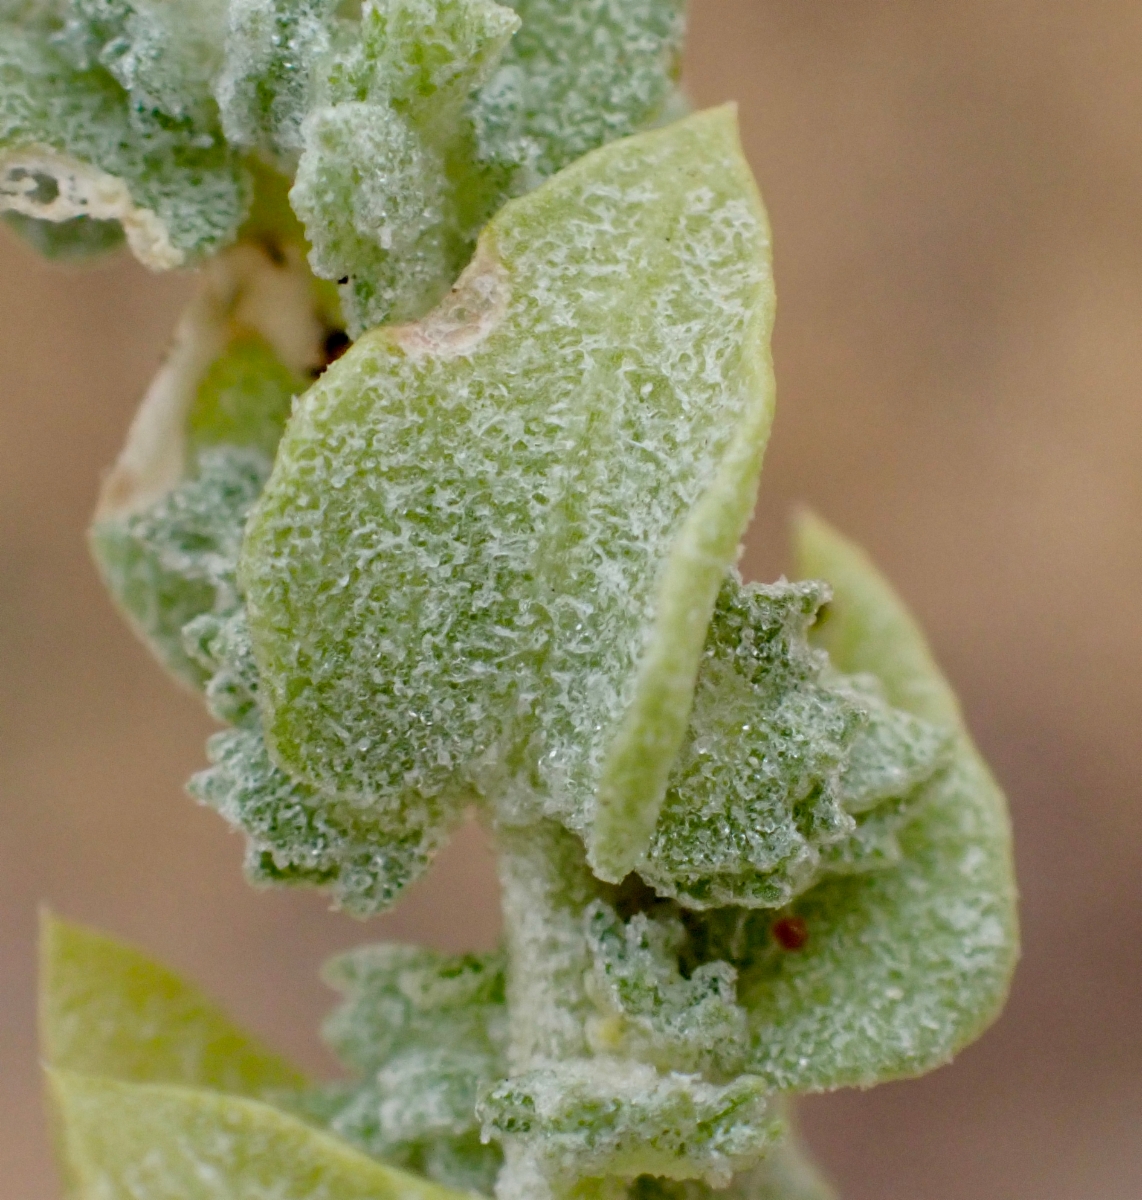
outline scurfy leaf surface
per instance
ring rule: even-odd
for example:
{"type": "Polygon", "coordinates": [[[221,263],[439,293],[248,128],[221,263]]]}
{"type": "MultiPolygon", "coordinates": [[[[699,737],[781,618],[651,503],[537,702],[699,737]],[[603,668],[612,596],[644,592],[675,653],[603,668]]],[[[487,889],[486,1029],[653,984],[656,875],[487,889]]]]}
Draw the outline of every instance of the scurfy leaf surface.
{"type": "MultiPolygon", "coordinates": [[[[274,7],[251,24],[276,49],[237,55],[268,114],[286,104],[288,119],[276,116],[278,149],[302,148],[292,198],[313,244],[312,263],[319,276],[340,281],[346,315],[353,335],[379,322],[419,317],[440,298],[470,257],[478,231],[510,196],[523,194],[586,152],[651,125],[664,114],[673,91],[683,27],[678,0],[524,0],[511,8],[484,0],[387,0],[366,5],[352,37],[306,5],[274,7]],[[271,66],[283,54],[295,65],[300,54],[314,63],[315,83],[271,66]],[[309,111],[304,117],[297,98],[308,85],[309,111]]],[[[232,107],[224,96],[224,117],[232,107]]]]}
{"type": "Polygon", "coordinates": [[[918,1074],[944,1062],[983,1030],[1002,1007],[1019,948],[1008,820],[1003,797],[963,728],[954,698],[906,609],[861,551],[816,518],[803,518],[797,529],[800,569],[830,582],[835,597],[821,635],[839,668],[876,673],[892,702],[955,733],[952,761],[926,788],[915,819],[900,833],[902,860],[896,867],[858,877],[824,882],[797,901],[794,908],[805,924],[809,939],[798,953],[784,953],[773,942],[742,964],[739,997],[749,1011],[754,1041],[746,1065],[782,1091],[822,1090],[918,1074]]]}
{"type": "Polygon", "coordinates": [[[916,790],[940,764],[948,738],[939,729],[886,705],[873,680],[839,676],[823,653],[810,647],[805,634],[829,591],[822,583],[744,585],[734,571],[722,585],[706,640],[689,728],[669,781],[666,799],[646,855],[637,864],[639,875],[661,895],[675,897],[689,909],[731,904],[778,908],[834,870],[855,871],[882,866],[899,856],[894,834],[914,810],[916,790]]]}
{"type": "Polygon", "coordinates": [[[208,677],[185,651],[182,631],[186,624],[203,613],[229,614],[239,603],[235,575],[246,514],[259,494],[268,470],[268,460],[258,452],[223,448],[202,450],[197,475],[180,483],[159,500],[142,511],[95,523],[91,535],[93,550],[110,589],[143,637],[175,674],[200,687],[208,677]]]}
{"type": "Polygon", "coordinates": [[[207,683],[214,668],[187,651],[183,628],[199,615],[229,616],[240,606],[234,575],[247,511],[263,485],[294,396],[305,389],[306,377],[320,360],[330,321],[329,301],[305,268],[298,226],[283,219],[274,203],[275,179],[262,169],[257,203],[247,227],[252,238],[212,260],[203,272],[198,292],[180,321],[171,350],[143,400],[116,465],[105,480],[91,534],[91,548],[107,586],[141,638],[175,676],[197,688],[207,683]]]}
{"type": "Polygon", "coordinates": [[[517,0],[511,5],[523,23],[497,69],[472,105],[479,159],[504,179],[508,194],[521,194],[600,144],[635,133],[653,123],[667,110],[679,72],[685,7],[676,0],[517,0]]]}
{"type": "Polygon", "coordinates": [[[392,0],[364,7],[358,38],[328,65],[322,91],[328,103],[312,111],[301,127],[303,149],[291,198],[312,242],[311,265],[321,277],[342,280],[343,306],[353,335],[383,320],[419,317],[439,299],[469,255],[477,226],[465,226],[449,167],[459,171],[470,138],[462,110],[468,96],[486,77],[519,24],[511,10],[486,0],[392,0]]]}
{"type": "Polygon", "coordinates": [[[627,1195],[627,1200],[837,1200],[837,1195],[809,1161],[794,1131],[787,1130],[781,1141],[771,1148],[756,1166],[735,1176],[726,1188],[713,1189],[702,1180],[671,1180],[660,1177],[645,1176],[633,1182],[627,1195]]]}
{"type": "Polygon", "coordinates": [[[601,1013],[587,1024],[587,1039],[596,1053],[618,1055],[650,1063],[664,1069],[726,1077],[739,1068],[746,1049],[747,1013],[736,1003],[736,970],[726,962],[705,963],[683,978],[679,968],[679,953],[686,939],[685,929],[675,916],[655,919],[639,912],[625,925],[610,906],[595,900],[583,915],[593,962],[586,989],[601,1013]]]}
{"type": "Polygon", "coordinates": [[[507,820],[553,814],[589,839],[602,874],[621,878],[649,837],[689,712],[690,697],[714,598],[750,510],[773,405],[767,339],[772,310],[767,227],[727,108],[594,152],[536,192],[507,206],[484,233],[477,258],[450,299],[424,323],[370,333],[326,373],[298,407],[248,531],[242,569],[268,736],[276,761],[305,783],[393,813],[439,803],[457,813],[478,795],[496,796],[507,820]]]}
{"type": "Polygon", "coordinates": [[[530,1200],[829,1200],[787,1128],[782,1093],[878,1082],[939,1064],[984,1027],[1002,1000],[1016,952],[1013,885],[1004,805],[913,622],[862,554],[812,518],[800,525],[801,562],[816,582],[745,585],[732,567],[753,501],[774,402],[768,343],[773,314],[768,228],[728,108],[688,117],[676,80],[684,17],[678,0],[51,0],[0,0],[0,212],[46,254],[76,258],[126,241],[154,269],[206,261],[202,282],[103,492],[92,544],[113,593],[147,642],[226,724],[190,790],[246,834],[251,880],[323,886],[351,913],[378,912],[419,876],[471,804],[483,805],[496,834],[506,927],[503,955],[451,957],[408,947],[370,946],[334,962],[328,976],[346,997],[325,1031],[354,1078],[311,1088],[189,986],[131,949],[60,922],[45,924],[43,1036],[69,1182],[84,1200],[447,1200],[460,1190],[530,1200]]]}
{"type": "Polygon", "coordinates": [[[409,946],[370,945],[333,960],[326,968],[325,979],[346,994],[346,1001],[325,1024],[324,1037],[359,1079],[315,1090],[302,1100],[303,1110],[355,1145],[390,1163],[418,1171],[445,1185],[490,1194],[503,1159],[498,1143],[482,1143],[475,1111],[478,1093],[503,1076],[507,1018],[504,1002],[504,963],[501,956],[450,956],[409,946]]]}
{"type": "Polygon", "coordinates": [[[100,66],[79,70],[52,44],[49,33],[0,22],[0,211],[9,209],[30,217],[59,221],[82,217],[121,222],[132,251],[151,268],[169,268],[213,252],[232,240],[250,202],[250,180],[235,154],[220,138],[202,137],[195,128],[132,109],[127,92],[100,66]]]}
{"type": "Polygon", "coordinates": [[[81,70],[101,65],[126,90],[134,113],[154,112],[175,120],[187,120],[204,133],[217,123],[211,84],[221,62],[227,15],[227,0],[70,0],[62,30],[52,39],[81,70]]]}
{"type": "MultiPolygon", "coordinates": [[[[633,1179],[644,1174],[684,1179],[701,1177],[715,1186],[726,1186],[736,1170],[753,1164],[777,1138],[781,1127],[767,1105],[767,1089],[760,1079],[745,1074],[722,1086],[707,1084],[688,1075],[658,1072],[644,1064],[597,1058],[566,1061],[516,1076],[485,1093],[479,1105],[485,1132],[524,1139],[537,1174],[556,1183],[555,1194],[568,1193],[574,1181],[618,1176],[633,1179]]],[[[525,1200],[526,1175],[513,1163],[512,1188],[498,1190],[502,1200],[525,1200]]],[[[533,1195],[551,1194],[537,1188],[533,1195]]]]}
{"type": "Polygon", "coordinates": [[[302,885],[329,889],[340,908],[364,917],[389,907],[409,884],[425,872],[450,827],[436,808],[421,808],[412,813],[400,809],[384,814],[387,822],[336,796],[328,796],[292,778],[271,762],[259,728],[226,731],[213,736],[207,746],[213,766],[191,778],[189,792],[246,834],[249,843],[245,864],[247,876],[256,885],[302,885]]]}

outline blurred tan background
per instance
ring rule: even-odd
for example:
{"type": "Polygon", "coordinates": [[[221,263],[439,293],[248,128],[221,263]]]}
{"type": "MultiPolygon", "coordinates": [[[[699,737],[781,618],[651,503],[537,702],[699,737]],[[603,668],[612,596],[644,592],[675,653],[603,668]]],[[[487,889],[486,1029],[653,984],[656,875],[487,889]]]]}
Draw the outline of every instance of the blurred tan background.
{"type": "MultiPolygon", "coordinates": [[[[689,81],[701,104],[738,98],[747,146],[774,221],[777,259],[779,416],[745,565],[752,576],[775,577],[785,564],[784,520],[793,502],[807,501],[868,545],[922,617],[1012,802],[1024,903],[1025,955],[1005,1017],[954,1065],[920,1081],[815,1099],[804,1106],[807,1135],[850,1200],[1137,1200],[1142,1194],[1142,813],[1137,728],[1142,696],[1142,553],[1142,6],[1122,0],[820,0],[694,0],[689,81]]],[[[101,469],[110,463],[190,286],[187,277],[151,277],[125,258],[91,271],[52,270],[0,233],[0,1181],[12,1200],[47,1200],[57,1194],[43,1135],[34,1046],[34,925],[40,902],[134,940],[204,984],[246,1022],[317,1072],[330,1069],[313,1030],[331,1001],[315,972],[328,953],[369,938],[422,938],[446,948],[490,945],[497,930],[490,857],[475,835],[461,837],[398,913],[363,926],[329,912],[318,894],[254,893],[239,878],[240,840],[181,794],[181,782],[202,763],[208,724],[197,701],[166,681],[112,612],[87,559],[82,535],[101,469]]]]}

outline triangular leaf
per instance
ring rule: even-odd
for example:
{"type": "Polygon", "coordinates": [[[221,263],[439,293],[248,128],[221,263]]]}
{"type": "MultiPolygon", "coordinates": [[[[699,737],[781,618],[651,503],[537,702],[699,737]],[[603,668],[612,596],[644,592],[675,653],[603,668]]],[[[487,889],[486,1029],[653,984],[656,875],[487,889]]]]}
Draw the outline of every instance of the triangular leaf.
{"type": "Polygon", "coordinates": [[[79,1196],[86,1200],[267,1200],[268,1196],[297,1200],[457,1200],[464,1195],[376,1162],[344,1143],[267,1104],[244,1098],[178,1086],[132,1083],[51,1070],[48,1081],[60,1115],[68,1164],[79,1196]]]}
{"type": "Polygon", "coordinates": [[[136,949],[94,931],[44,913],[41,928],[40,1026],[43,1055],[49,1064],[66,1070],[139,1082],[179,1083],[254,1096],[276,1089],[299,1087],[305,1082],[300,1073],[239,1028],[203,993],[136,949]]]}

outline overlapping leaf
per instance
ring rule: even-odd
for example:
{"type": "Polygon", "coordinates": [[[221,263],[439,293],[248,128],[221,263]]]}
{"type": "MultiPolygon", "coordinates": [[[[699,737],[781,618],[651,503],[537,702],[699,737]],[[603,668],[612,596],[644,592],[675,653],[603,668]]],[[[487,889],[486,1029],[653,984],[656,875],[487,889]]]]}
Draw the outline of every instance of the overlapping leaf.
{"type": "Polygon", "coordinates": [[[802,949],[792,954],[755,936],[741,960],[740,998],[749,1012],[754,1044],[746,1064],[783,1091],[820,1090],[916,1074],[946,1061],[991,1022],[1005,998],[1018,947],[1009,827],[1003,798],[963,727],[956,701],[932,660],[922,636],[899,600],[863,554],[818,520],[805,519],[798,528],[800,569],[829,582],[835,595],[820,637],[840,668],[876,674],[892,703],[954,733],[955,747],[949,764],[927,787],[916,816],[900,833],[901,861],[891,869],[820,884],[795,903],[809,937],[802,949]]]}
{"type": "Polygon", "coordinates": [[[647,1175],[681,1179],[701,1178],[715,1186],[726,1186],[736,1171],[754,1164],[779,1137],[780,1125],[767,1104],[767,1086],[755,1076],[743,1075],[724,1085],[712,1085],[688,1075],[658,1072],[643,1063],[597,1058],[565,1061],[515,1076],[485,1093],[479,1107],[486,1133],[516,1138],[527,1147],[528,1164],[514,1163],[507,1188],[502,1180],[499,1193],[506,1200],[525,1200],[531,1171],[548,1182],[545,1190],[533,1186],[532,1195],[567,1194],[578,1180],[647,1175]]]}
{"type": "Polygon", "coordinates": [[[686,739],[671,775],[663,809],[646,854],[637,864],[638,873],[661,895],[676,897],[689,909],[734,904],[777,909],[827,874],[880,868],[900,857],[895,835],[915,809],[919,789],[939,765],[949,737],[935,726],[888,706],[872,679],[839,676],[821,651],[811,649],[805,634],[829,591],[822,583],[748,585],[731,573],[718,597],[697,679],[694,706],[686,739]]]}
{"type": "Polygon", "coordinates": [[[225,618],[240,606],[234,574],[246,516],[266,478],[294,396],[305,388],[309,374],[321,364],[323,342],[337,317],[305,268],[300,236],[273,210],[271,178],[247,224],[252,238],[208,263],[198,294],[180,323],[172,350],[145,397],[120,458],[105,482],[91,537],[93,552],[110,591],[144,640],[174,675],[199,688],[209,681],[213,668],[187,653],[182,627],[203,613],[225,618]]]}
{"type": "Polygon", "coordinates": [[[771,312],[767,232],[729,110],[717,110],[589,155],[542,189],[506,207],[485,233],[481,251],[449,302],[420,325],[372,332],[326,374],[298,408],[247,534],[243,574],[268,735],[276,760],[298,780],[382,812],[440,803],[459,811],[476,795],[494,796],[509,821],[550,811],[592,840],[599,869],[621,876],[652,829],[671,761],[685,731],[693,683],[714,598],[751,505],[771,410],[766,331],[771,312]]]}

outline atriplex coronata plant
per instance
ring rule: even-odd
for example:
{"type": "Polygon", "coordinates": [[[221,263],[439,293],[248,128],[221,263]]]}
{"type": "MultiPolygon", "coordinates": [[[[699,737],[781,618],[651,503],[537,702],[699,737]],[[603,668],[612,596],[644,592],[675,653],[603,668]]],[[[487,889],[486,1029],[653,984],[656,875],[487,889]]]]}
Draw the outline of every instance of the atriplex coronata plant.
{"type": "Polygon", "coordinates": [[[245,833],[252,881],[320,887],[361,917],[391,906],[473,808],[498,849],[505,933],[500,953],[454,957],[408,946],[370,944],[331,963],[328,978],[346,997],[325,1031],[353,1078],[317,1087],[238,1031],[200,994],[130,949],[57,921],[44,929],[43,1038],[66,1178],[81,1200],[442,1200],[464,1190],[508,1200],[817,1200],[828,1195],[786,1126],[789,1096],[917,1074],[946,1061],[996,1015],[1017,951],[1005,806],[914,623],[863,553],[814,517],[796,525],[797,581],[746,585],[734,569],[772,418],[770,231],[728,107],[692,114],[676,83],[684,19],[677,0],[296,0],[0,0],[0,208],[46,254],[75,258],[126,243],[150,268],[197,267],[201,283],[102,493],[91,540],[111,594],[159,659],[225,723],[190,791],[245,833]]]}

